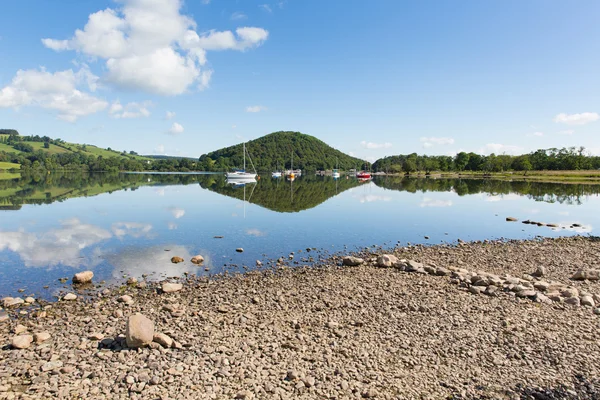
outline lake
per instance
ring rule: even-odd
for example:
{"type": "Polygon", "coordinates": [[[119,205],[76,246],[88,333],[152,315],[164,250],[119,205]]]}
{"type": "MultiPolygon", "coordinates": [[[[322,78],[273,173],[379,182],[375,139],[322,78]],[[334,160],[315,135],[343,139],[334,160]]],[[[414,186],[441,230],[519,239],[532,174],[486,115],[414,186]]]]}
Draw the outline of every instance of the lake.
{"type": "Polygon", "coordinates": [[[51,299],[70,284],[58,282],[82,270],[94,270],[94,282],[121,283],[128,277],[156,279],[190,273],[201,275],[256,268],[257,259],[264,263],[283,257],[293,265],[306,265],[340,251],[351,251],[373,246],[388,248],[419,243],[435,244],[449,242],[505,238],[512,239],[594,233],[600,222],[600,184],[567,184],[471,179],[377,177],[367,182],[344,176],[338,179],[305,175],[291,182],[283,178],[262,177],[257,183],[238,186],[227,184],[222,174],[53,174],[0,180],[0,297],[31,295],[51,299]],[[520,223],[526,219],[559,225],[555,228],[520,223]],[[198,267],[189,261],[196,253],[205,256],[204,266],[198,267]],[[169,260],[175,255],[186,261],[175,265],[169,260]],[[508,216],[518,218],[520,222],[505,222],[508,216]]]}

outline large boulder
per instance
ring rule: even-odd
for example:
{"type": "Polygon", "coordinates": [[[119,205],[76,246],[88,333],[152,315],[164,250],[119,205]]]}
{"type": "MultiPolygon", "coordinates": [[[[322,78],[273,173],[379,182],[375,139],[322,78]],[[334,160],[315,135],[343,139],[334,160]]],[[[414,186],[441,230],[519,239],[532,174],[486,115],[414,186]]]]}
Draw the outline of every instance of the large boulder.
{"type": "Polygon", "coordinates": [[[570,278],[573,280],[586,280],[595,281],[600,280],[600,270],[579,270],[570,278]]]}
{"type": "Polygon", "coordinates": [[[75,274],[72,280],[74,284],[82,284],[91,282],[94,275],[92,271],[84,271],[75,274]]]}
{"type": "Polygon", "coordinates": [[[126,328],[126,343],[129,348],[135,348],[148,345],[154,340],[154,323],[148,318],[141,314],[137,313],[129,317],[126,328]]]}
{"type": "Polygon", "coordinates": [[[204,257],[201,255],[197,255],[193,257],[192,256],[191,262],[198,265],[203,263],[204,261],[204,257]]]}
{"type": "Polygon", "coordinates": [[[25,349],[29,347],[33,341],[33,336],[31,335],[18,335],[13,337],[11,343],[12,347],[19,349],[25,349]]]}
{"type": "Polygon", "coordinates": [[[171,262],[174,263],[179,263],[184,261],[183,257],[175,256],[171,258],[171,262]]]}
{"type": "Polygon", "coordinates": [[[364,260],[361,258],[353,256],[345,256],[342,261],[344,266],[356,266],[360,265],[364,263],[364,260]]]}
{"type": "Polygon", "coordinates": [[[183,287],[182,283],[178,283],[164,282],[161,287],[162,291],[165,293],[170,293],[180,291],[183,287]]]}
{"type": "Polygon", "coordinates": [[[398,261],[397,257],[393,255],[389,254],[385,254],[380,256],[377,258],[377,266],[385,268],[389,268],[394,266],[398,261]]]}

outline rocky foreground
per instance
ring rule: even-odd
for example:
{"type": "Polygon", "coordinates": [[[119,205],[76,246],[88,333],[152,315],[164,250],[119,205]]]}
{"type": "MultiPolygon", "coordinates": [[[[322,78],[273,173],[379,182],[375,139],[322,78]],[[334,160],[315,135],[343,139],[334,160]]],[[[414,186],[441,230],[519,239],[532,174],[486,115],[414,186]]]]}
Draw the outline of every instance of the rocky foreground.
{"type": "Polygon", "coordinates": [[[41,304],[34,299],[4,299],[6,309],[0,314],[0,399],[25,398],[254,399],[334,399],[357,398],[396,399],[515,399],[600,399],[600,266],[600,239],[578,237],[572,238],[401,248],[387,255],[364,253],[331,259],[330,265],[310,268],[285,268],[224,278],[193,278],[171,283],[137,283],[84,297],[81,292],[52,304],[41,304]]]}

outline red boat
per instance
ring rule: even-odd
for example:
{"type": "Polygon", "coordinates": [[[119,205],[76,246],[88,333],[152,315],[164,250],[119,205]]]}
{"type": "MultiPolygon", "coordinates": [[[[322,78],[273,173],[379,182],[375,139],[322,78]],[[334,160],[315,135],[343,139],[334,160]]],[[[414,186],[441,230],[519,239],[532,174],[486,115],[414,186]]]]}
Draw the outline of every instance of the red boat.
{"type": "Polygon", "coordinates": [[[371,173],[366,171],[359,171],[358,173],[357,171],[356,177],[359,179],[371,179],[371,173]]]}

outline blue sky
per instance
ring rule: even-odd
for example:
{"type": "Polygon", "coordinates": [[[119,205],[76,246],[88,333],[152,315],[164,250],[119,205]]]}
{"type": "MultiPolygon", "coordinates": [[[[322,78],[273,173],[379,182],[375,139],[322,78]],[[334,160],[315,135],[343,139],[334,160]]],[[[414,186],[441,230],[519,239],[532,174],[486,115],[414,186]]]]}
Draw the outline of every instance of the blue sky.
{"type": "Polygon", "coordinates": [[[453,154],[460,150],[514,154],[541,148],[582,145],[600,155],[600,57],[600,2],[591,0],[573,2],[549,0],[456,1],[436,0],[403,1],[231,0],[55,0],[3,0],[0,16],[0,127],[17,129],[23,134],[36,134],[145,154],[197,155],[279,130],[294,130],[312,135],[343,151],[368,160],[399,153],[453,154]]]}

